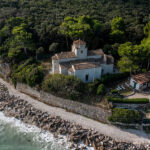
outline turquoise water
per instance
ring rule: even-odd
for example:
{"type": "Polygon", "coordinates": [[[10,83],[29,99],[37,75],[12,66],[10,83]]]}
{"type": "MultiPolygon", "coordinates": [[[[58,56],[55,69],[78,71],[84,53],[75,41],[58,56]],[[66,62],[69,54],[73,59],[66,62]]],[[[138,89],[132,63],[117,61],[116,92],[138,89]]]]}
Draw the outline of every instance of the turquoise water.
{"type": "Polygon", "coordinates": [[[67,150],[69,145],[64,137],[62,137],[59,139],[55,139],[51,133],[45,132],[42,131],[36,127],[35,126],[27,125],[18,120],[14,119],[15,118],[5,117],[0,111],[0,150],[67,150]]]}

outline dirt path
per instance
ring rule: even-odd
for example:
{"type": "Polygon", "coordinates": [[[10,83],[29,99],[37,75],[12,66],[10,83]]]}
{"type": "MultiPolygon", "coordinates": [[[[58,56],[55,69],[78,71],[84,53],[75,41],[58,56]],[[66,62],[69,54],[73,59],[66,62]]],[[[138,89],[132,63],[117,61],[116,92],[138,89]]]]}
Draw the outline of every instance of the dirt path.
{"type": "Polygon", "coordinates": [[[130,129],[123,130],[116,127],[101,123],[85,117],[83,116],[72,113],[60,108],[49,106],[43,103],[36,100],[25,94],[21,93],[8,83],[4,81],[4,80],[0,78],[0,82],[4,84],[8,89],[10,94],[21,98],[27,101],[34,106],[34,107],[43,111],[45,111],[52,115],[59,116],[63,119],[73,122],[87,128],[92,128],[101,133],[102,134],[109,136],[117,140],[127,142],[133,142],[134,144],[149,143],[150,145],[150,135],[145,134],[143,131],[141,131],[130,129]]]}

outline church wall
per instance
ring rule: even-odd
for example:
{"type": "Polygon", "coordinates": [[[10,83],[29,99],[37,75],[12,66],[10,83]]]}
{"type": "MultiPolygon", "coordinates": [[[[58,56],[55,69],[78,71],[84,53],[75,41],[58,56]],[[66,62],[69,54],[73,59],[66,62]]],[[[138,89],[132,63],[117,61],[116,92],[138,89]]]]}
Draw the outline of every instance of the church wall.
{"type": "Polygon", "coordinates": [[[112,74],[113,72],[113,64],[101,64],[103,71],[103,75],[108,74],[112,74]]]}
{"type": "Polygon", "coordinates": [[[59,73],[59,61],[57,60],[52,60],[52,72],[53,74],[58,73],[59,73]]]}
{"type": "Polygon", "coordinates": [[[79,70],[75,70],[75,76],[82,80],[83,82],[92,82],[96,79],[101,79],[101,71],[102,71],[101,67],[97,67],[99,68],[92,68],[79,70]],[[88,75],[88,81],[86,79],[86,75],[88,75]]]}

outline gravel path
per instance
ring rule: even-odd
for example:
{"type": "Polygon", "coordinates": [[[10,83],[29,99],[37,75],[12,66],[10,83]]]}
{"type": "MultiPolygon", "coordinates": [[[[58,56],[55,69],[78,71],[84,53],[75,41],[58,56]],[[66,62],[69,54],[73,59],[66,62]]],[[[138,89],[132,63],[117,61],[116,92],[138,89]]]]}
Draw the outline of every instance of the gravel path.
{"type": "Polygon", "coordinates": [[[60,108],[49,106],[43,103],[36,100],[25,94],[21,93],[18,91],[11,85],[0,78],[0,82],[2,83],[8,88],[10,95],[13,95],[21,98],[27,101],[34,106],[34,107],[43,111],[45,111],[52,115],[56,116],[60,116],[61,118],[75,123],[87,128],[92,128],[101,133],[102,134],[109,136],[117,140],[127,142],[132,142],[135,144],[140,144],[149,143],[150,145],[150,135],[145,134],[143,131],[141,131],[130,129],[120,129],[114,126],[112,126],[98,122],[80,115],[79,115],[72,113],[60,108]]]}

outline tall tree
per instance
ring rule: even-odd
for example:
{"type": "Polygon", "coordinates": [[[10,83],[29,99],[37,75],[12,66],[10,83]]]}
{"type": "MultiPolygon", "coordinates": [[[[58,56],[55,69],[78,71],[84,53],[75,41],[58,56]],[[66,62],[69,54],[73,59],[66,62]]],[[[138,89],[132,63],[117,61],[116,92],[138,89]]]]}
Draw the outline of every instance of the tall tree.
{"type": "MultiPolygon", "coordinates": [[[[27,30],[27,24],[23,23],[19,26],[14,27],[12,31],[12,36],[13,34],[15,43],[21,45],[24,50],[24,51],[27,56],[27,50],[31,51],[35,50],[35,45],[32,38],[32,33],[29,33],[27,30]]],[[[13,45],[14,45],[14,42],[10,43],[13,45]]]]}
{"type": "Polygon", "coordinates": [[[88,36],[92,36],[94,34],[99,34],[102,30],[102,24],[97,20],[93,19],[88,16],[81,16],[77,18],[73,17],[67,17],[65,18],[63,23],[60,26],[60,32],[66,36],[73,38],[71,39],[80,38],[84,39],[88,36]]]}
{"type": "Polygon", "coordinates": [[[112,40],[112,42],[122,43],[125,39],[125,23],[122,17],[118,17],[114,18],[111,22],[111,31],[110,36],[112,40]]]}
{"type": "Polygon", "coordinates": [[[139,71],[142,71],[145,67],[148,71],[150,67],[150,23],[148,23],[144,28],[144,32],[146,37],[140,42],[142,43],[138,45],[134,45],[130,42],[127,42],[123,44],[121,44],[118,50],[118,52],[121,58],[118,63],[118,67],[119,66],[121,71],[124,72],[129,71],[128,67],[132,68],[131,69],[130,71],[135,73],[139,71]]]}
{"type": "Polygon", "coordinates": [[[141,41],[141,45],[143,46],[143,51],[145,51],[145,57],[147,57],[147,71],[150,67],[150,22],[148,22],[144,28],[144,33],[146,37],[141,41]]]}

